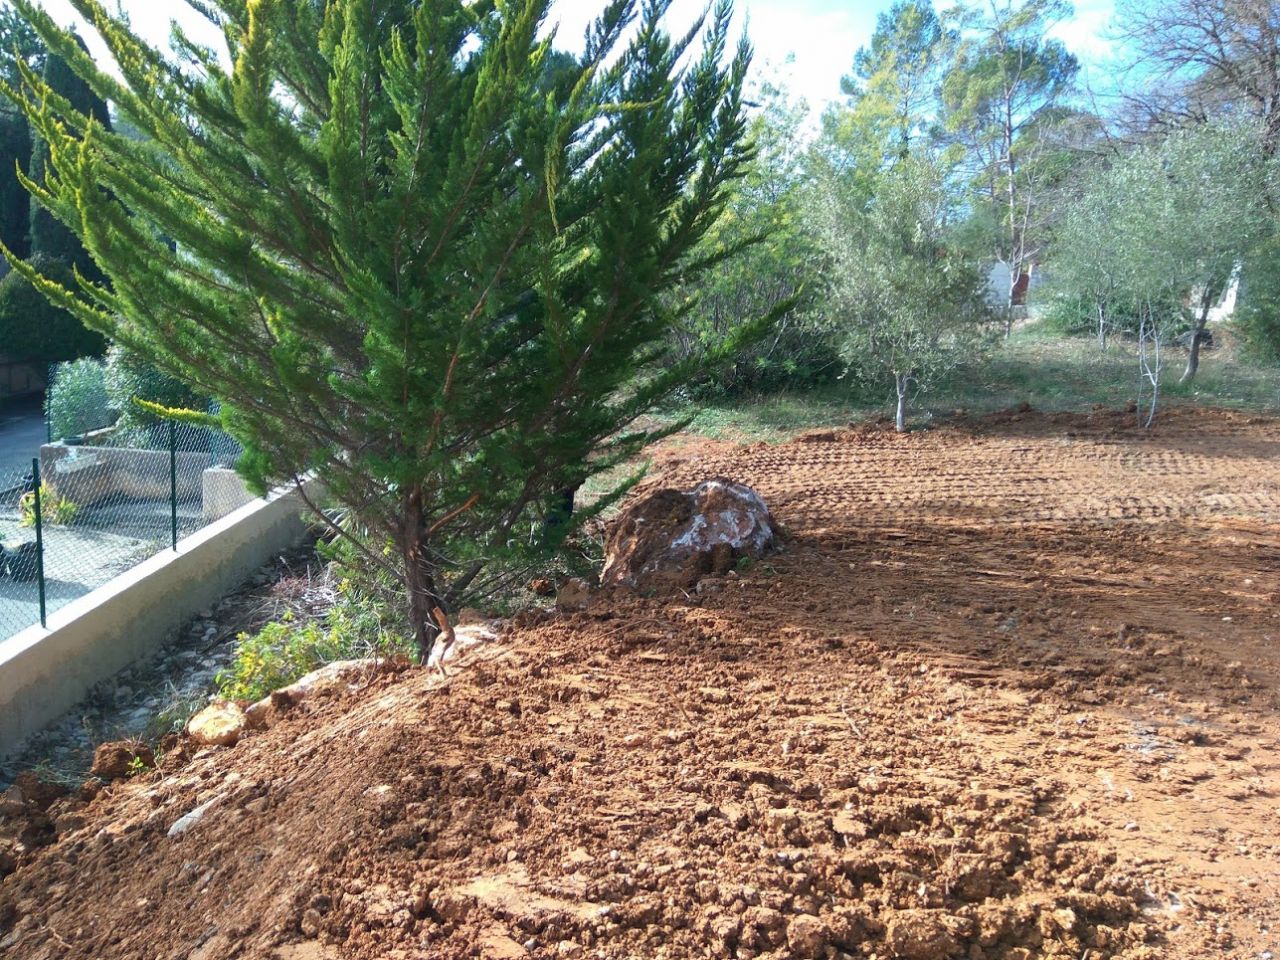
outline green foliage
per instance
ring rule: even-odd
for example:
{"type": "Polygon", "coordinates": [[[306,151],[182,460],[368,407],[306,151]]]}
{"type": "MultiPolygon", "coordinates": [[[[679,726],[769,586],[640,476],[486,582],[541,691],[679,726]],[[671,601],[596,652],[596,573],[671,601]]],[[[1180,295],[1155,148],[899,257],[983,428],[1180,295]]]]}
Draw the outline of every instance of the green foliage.
{"type": "MultiPolygon", "coordinates": [[[[110,407],[121,412],[117,421],[116,444],[134,438],[139,446],[154,447],[167,445],[168,421],[145,407],[149,403],[165,408],[185,410],[205,410],[209,405],[209,398],[198,394],[181,381],[165,373],[132,350],[117,344],[107,351],[105,367],[105,385],[110,407]]],[[[180,432],[188,448],[203,439],[203,450],[208,448],[207,431],[189,427],[180,432]]]]}
{"type": "Polygon", "coordinates": [[[255,701],[324,665],[338,660],[379,656],[383,657],[408,656],[413,648],[403,618],[397,620],[383,599],[374,597],[355,586],[351,580],[341,580],[336,586],[336,601],[320,619],[298,618],[291,610],[253,635],[240,634],[233,660],[217,678],[220,694],[230,700],[255,701]]]}
{"type": "MultiPolygon", "coordinates": [[[[65,525],[73,522],[79,510],[78,505],[66,498],[58,496],[47,484],[40,484],[40,516],[45,525],[65,525]]],[[[36,496],[34,491],[28,491],[19,498],[19,526],[30,528],[36,526],[36,496]]]]}
{"type": "Polygon", "coordinates": [[[1166,341],[1188,327],[1187,297],[1218,295],[1241,260],[1255,245],[1268,227],[1261,186],[1264,170],[1257,131],[1247,127],[1211,125],[1177,132],[1161,141],[1140,147],[1094,175],[1064,215],[1055,246],[1054,283],[1060,297],[1089,307],[1095,318],[1095,330],[1118,330],[1136,333],[1146,327],[1155,340],[1166,341]]]}
{"type": "Polygon", "coordinates": [[[841,90],[849,99],[848,110],[834,110],[825,118],[828,135],[852,157],[848,172],[875,175],[888,160],[904,157],[915,149],[928,146],[938,135],[936,128],[939,73],[945,54],[955,39],[945,31],[931,4],[922,0],[899,0],[887,11],[880,13],[870,44],[855,54],[853,74],[841,78],[841,90]]]}
{"type": "Polygon", "coordinates": [[[739,252],[680,284],[671,298],[686,308],[679,341],[681,355],[691,357],[751,326],[759,316],[777,314],[777,320],[768,335],[749,344],[722,370],[710,371],[692,383],[692,395],[705,398],[737,396],[816,386],[834,380],[843,366],[824,332],[814,324],[807,306],[817,285],[818,252],[803,210],[811,160],[802,132],[808,106],[789,100],[785,91],[766,82],[756,98],[762,105],[750,128],[757,155],[744,177],[736,184],[726,211],[702,241],[707,252],[737,248],[739,252]]]}
{"type": "MultiPolygon", "coordinates": [[[[1046,184],[1062,174],[1054,169],[1061,159],[1052,148],[1048,130],[1061,120],[1060,105],[1078,73],[1078,63],[1060,42],[1047,36],[1052,27],[1071,13],[1067,0],[994,0],[990,3],[959,4],[945,16],[957,39],[946,65],[941,90],[944,126],[951,141],[952,156],[969,172],[969,202],[990,227],[993,258],[1009,266],[1011,283],[1023,275],[1025,263],[1035,260],[1046,238],[1044,202],[1046,184]]],[[[1012,321],[1012,297],[1006,321],[1012,321]]]]}
{"type": "MultiPolygon", "coordinates": [[[[0,343],[6,356],[15,360],[43,364],[66,361],[82,357],[101,355],[107,343],[101,333],[86,328],[78,317],[50,302],[21,272],[13,270],[0,281],[0,343]]],[[[72,273],[64,263],[38,254],[27,263],[30,268],[60,283],[73,283],[72,273]]]]}
{"type": "Polygon", "coordinates": [[[910,387],[925,390],[956,364],[978,358],[992,316],[985,302],[985,279],[963,252],[948,244],[949,206],[942,167],[926,157],[907,157],[878,177],[875,195],[871,199],[831,178],[814,216],[820,218],[825,255],[830,263],[823,307],[852,374],[880,385],[892,381],[897,394],[899,430],[903,422],[903,403],[910,387]]]}
{"type": "Polygon", "coordinates": [[[58,365],[46,396],[46,411],[54,438],[73,438],[107,425],[110,421],[110,406],[105,384],[105,370],[102,362],[92,358],[84,358],[58,365]]]}
{"type": "Polygon", "coordinates": [[[208,52],[181,45],[198,69],[166,58],[104,11],[93,22],[124,77],[99,69],[77,41],[30,0],[13,0],[52,51],[143,136],[122,136],[30,75],[7,91],[49,145],[50,169],[29,184],[39,202],[82,238],[110,283],[72,290],[40,280],[41,289],[121,344],[202,393],[224,399],[223,420],[246,448],[239,467],[256,486],[313,472],[361,522],[350,529],[365,562],[398,576],[423,653],[435,639],[434,607],[452,610],[506,582],[514,569],[564,540],[571,526],[541,520],[586,478],[630,459],[663,432],[627,428],[706,365],[717,365],[766,328],[768,316],[684,359],[672,354],[684,311],[664,295],[731,251],[700,247],[750,158],[741,94],[750,49],[729,50],[730,6],[717,3],[698,34],[671,38],[662,27],[668,1],[611,0],[590,29],[581,58],[556,58],[545,25],[550,0],[502,3],[332,0],[326,4],[222,1],[203,4],[222,21],[234,62],[230,71],[208,52]]]}
{"type": "MultiPolygon", "coordinates": [[[[74,267],[96,279],[101,276],[75,231],[60,221],[35,197],[30,202],[30,249],[33,255],[42,255],[74,267]]],[[[45,88],[57,97],[64,98],[67,106],[74,114],[92,119],[106,129],[110,129],[110,116],[105,100],[94,93],[90,86],[73,71],[66,60],[56,52],[46,57],[43,69],[43,83],[45,88]]],[[[46,182],[48,177],[49,149],[44,140],[37,136],[32,139],[32,149],[29,173],[31,181],[47,188],[55,185],[46,182]]],[[[70,35],[81,56],[87,56],[87,49],[78,36],[70,35]]]]}
{"type": "Polygon", "coordinates": [[[0,110],[0,239],[18,256],[25,259],[29,253],[29,216],[30,198],[14,174],[15,169],[27,170],[32,149],[29,126],[25,117],[9,109],[0,110]]]}
{"type": "Polygon", "coordinates": [[[20,63],[37,72],[43,69],[45,58],[45,49],[37,33],[19,11],[6,3],[0,7],[0,75],[11,84],[20,82],[20,63]]]}
{"type": "Polygon", "coordinates": [[[1233,318],[1235,328],[1242,338],[1246,355],[1263,363],[1280,364],[1280,238],[1273,235],[1256,247],[1244,261],[1241,274],[1244,284],[1233,318]]]}

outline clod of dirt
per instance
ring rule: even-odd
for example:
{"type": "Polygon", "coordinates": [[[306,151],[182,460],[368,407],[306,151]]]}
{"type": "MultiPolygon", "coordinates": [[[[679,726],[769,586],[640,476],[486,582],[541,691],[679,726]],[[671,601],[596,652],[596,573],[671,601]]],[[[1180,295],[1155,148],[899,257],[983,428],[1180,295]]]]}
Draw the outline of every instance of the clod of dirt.
{"type": "Polygon", "coordinates": [[[15,803],[42,813],[48,810],[52,804],[66,795],[69,791],[64,785],[42,780],[32,773],[23,773],[16,778],[14,784],[5,791],[0,797],[5,804],[15,803]]]}
{"type": "Polygon", "coordinates": [[[942,911],[921,909],[906,909],[898,912],[889,920],[886,931],[886,939],[893,956],[902,960],[947,960],[960,954],[962,949],[951,931],[948,921],[957,919],[945,916],[942,911]]]}
{"type": "Polygon", "coordinates": [[[247,726],[247,722],[244,712],[232,702],[215,702],[199,712],[188,722],[187,731],[192,740],[204,745],[231,746],[238,742],[247,726]]]}
{"type": "Polygon", "coordinates": [[[93,763],[89,772],[90,776],[106,781],[112,781],[124,779],[136,772],[139,767],[149,768],[154,766],[155,760],[154,751],[145,744],[134,741],[114,741],[99,745],[95,751],[93,763]]]}
{"type": "Polygon", "coordinates": [[[772,549],[776,541],[776,525],[763,499],[751,488],[721,477],[703,482],[689,492],[668,488],[658,489],[632,502],[615,521],[606,549],[606,562],[602,577],[604,584],[631,586],[638,589],[689,588],[705,575],[727,573],[740,558],[759,558],[772,549]]]}
{"type": "Polygon", "coordinates": [[[802,914],[791,919],[787,928],[787,945],[798,958],[812,958],[821,957],[828,943],[829,935],[826,925],[816,916],[802,914]]]}
{"type": "Polygon", "coordinates": [[[586,581],[580,578],[573,578],[561,585],[557,591],[556,604],[560,610],[578,610],[586,607],[590,597],[590,586],[586,581]]]}

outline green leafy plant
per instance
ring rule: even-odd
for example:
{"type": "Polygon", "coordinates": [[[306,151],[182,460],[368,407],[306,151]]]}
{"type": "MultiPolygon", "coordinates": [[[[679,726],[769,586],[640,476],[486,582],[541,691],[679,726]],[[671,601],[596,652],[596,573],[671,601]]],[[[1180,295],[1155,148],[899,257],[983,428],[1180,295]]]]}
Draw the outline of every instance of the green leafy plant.
{"type": "Polygon", "coordinates": [[[405,622],[385,599],[371,595],[347,578],[335,584],[335,602],[319,617],[300,617],[291,610],[253,634],[242,633],[238,638],[236,652],[231,664],[219,674],[217,681],[221,695],[232,700],[255,701],[275,690],[288,685],[314,669],[337,660],[377,656],[386,657],[407,656],[414,650],[405,622]]]}
{"type": "MultiPolygon", "coordinates": [[[[57,495],[48,484],[42,483],[40,487],[40,509],[42,521],[49,525],[66,525],[73,522],[79,511],[78,505],[69,499],[57,495]]],[[[24,527],[34,527],[36,520],[36,495],[33,490],[21,495],[19,502],[19,524],[24,527]]]]}
{"type": "Polygon", "coordinates": [[[72,438],[82,436],[90,431],[107,425],[111,422],[110,405],[105,383],[105,373],[103,363],[90,357],[58,365],[48,392],[46,406],[52,432],[57,438],[72,438]]]}

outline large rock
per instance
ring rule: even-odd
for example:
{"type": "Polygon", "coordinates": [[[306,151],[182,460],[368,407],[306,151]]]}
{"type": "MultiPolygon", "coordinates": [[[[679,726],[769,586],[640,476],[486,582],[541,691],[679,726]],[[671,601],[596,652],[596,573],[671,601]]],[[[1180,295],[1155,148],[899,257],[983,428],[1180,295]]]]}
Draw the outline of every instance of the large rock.
{"type": "Polygon", "coordinates": [[[187,724],[187,733],[195,742],[204,745],[231,746],[238,742],[247,725],[245,715],[236,704],[224,701],[217,701],[206,707],[194,716],[187,724]]]}
{"type": "Polygon", "coordinates": [[[604,584],[632,586],[638,589],[689,588],[706,575],[727,573],[742,557],[759,558],[775,547],[777,526],[764,502],[751,488],[719,477],[702,483],[689,492],[666,488],[649,493],[630,504],[615,521],[606,548],[606,563],[602,577],[604,584]]]}

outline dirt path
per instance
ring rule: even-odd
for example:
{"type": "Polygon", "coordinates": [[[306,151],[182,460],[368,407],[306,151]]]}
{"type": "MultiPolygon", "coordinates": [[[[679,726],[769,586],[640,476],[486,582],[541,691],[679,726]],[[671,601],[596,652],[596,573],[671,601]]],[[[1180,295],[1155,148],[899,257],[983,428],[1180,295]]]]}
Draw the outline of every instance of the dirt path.
{"type": "Polygon", "coordinates": [[[787,551],[685,597],[597,597],[587,611],[515,628],[447,679],[418,670],[378,677],[368,688],[306,707],[233,748],[170,760],[165,773],[106,790],[89,805],[63,800],[45,823],[24,819],[33,847],[41,829],[59,835],[0,884],[0,957],[123,958],[729,957],[988,958],[1255,958],[1280,951],[1280,605],[1280,422],[1185,409],[1170,412],[1150,437],[1129,429],[1128,418],[1015,415],[904,437],[870,429],[818,434],[782,447],[671,446],[660,460],[665,476],[685,482],[722,474],[756,486],[793,534],[787,551]],[[167,835],[181,815],[211,801],[200,823],[182,835],[167,835]]]}

